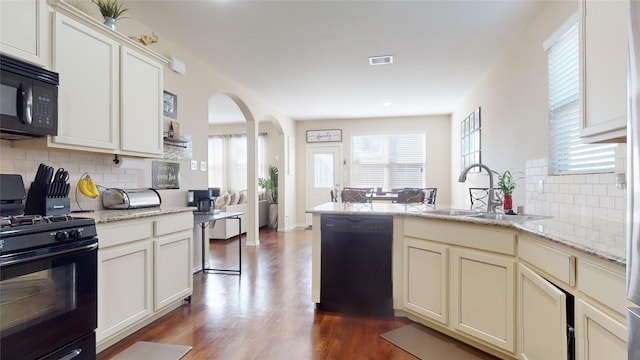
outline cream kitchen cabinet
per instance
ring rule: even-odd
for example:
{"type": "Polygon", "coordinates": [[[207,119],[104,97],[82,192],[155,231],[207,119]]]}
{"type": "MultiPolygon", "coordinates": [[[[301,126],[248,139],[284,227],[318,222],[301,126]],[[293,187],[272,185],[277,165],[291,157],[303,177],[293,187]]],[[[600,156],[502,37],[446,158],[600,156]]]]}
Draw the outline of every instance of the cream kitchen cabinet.
{"type": "Polygon", "coordinates": [[[164,150],[162,119],[162,108],[163,68],[158,62],[126,46],[121,46],[121,85],[120,89],[121,101],[121,142],[120,147],[122,152],[150,154],[156,156],[162,155],[164,150]]]}
{"type": "Polygon", "coordinates": [[[452,324],[455,329],[503,349],[511,353],[515,352],[515,262],[514,258],[506,256],[456,248],[451,250],[452,284],[451,282],[452,324]]]}
{"type": "Polygon", "coordinates": [[[578,278],[577,286],[580,299],[576,299],[576,312],[575,316],[576,328],[576,354],[578,360],[599,359],[626,359],[626,328],[625,321],[626,307],[633,305],[626,300],[625,290],[626,284],[624,268],[600,261],[600,259],[580,259],[577,264],[578,278]]]}
{"type": "Polygon", "coordinates": [[[99,250],[98,255],[98,327],[96,333],[98,352],[127,336],[181,305],[183,301],[191,296],[193,287],[192,267],[191,263],[192,255],[193,216],[191,211],[104,223],[98,223],[99,250]]]}
{"type": "Polygon", "coordinates": [[[594,360],[598,359],[623,360],[627,359],[626,329],[625,325],[586,301],[582,300],[578,300],[576,306],[576,359],[581,360],[594,360]]]}
{"type": "Polygon", "coordinates": [[[566,337],[567,322],[573,322],[575,333],[574,339],[576,359],[626,359],[626,343],[625,312],[630,303],[625,299],[625,272],[624,267],[596,257],[581,253],[565,246],[530,235],[519,236],[518,253],[520,259],[518,285],[518,309],[519,358],[524,359],[567,359],[567,348],[571,346],[566,337]],[[575,309],[573,317],[569,309],[575,309]]]}
{"type": "Polygon", "coordinates": [[[9,56],[47,68],[50,68],[50,21],[48,7],[45,0],[23,0],[17,1],[0,1],[0,46],[0,52],[9,56]]]}
{"type": "Polygon", "coordinates": [[[162,120],[163,58],[137,45],[125,37],[63,3],[56,3],[54,16],[53,69],[60,73],[59,100],[59,124],[58,135],[39,139],[33,139],[17,142],[17,146],[32,146],[147,157],[161,157],[163,152],[162,133],[162,120]]]}
{"type": "Polygon", "coordinates": [[[574,314],[569,310],[574,308],[574,296],[557,286],[574,291],[576,284],[576,257],[562,249],[555,248],[530,235],[520,235],[518,243],[518,254],[520,259],[518,275],[518,312],[517,325],[519,358],[531,360],[542,359],[557,359],[562,360],[568,358],[568,350],[572,343],[567,338],[567,325],[574,325],[574,320],[569,320],[567,313],[570,317],[574,314]]]}
{"type": "Polygon", "coordinates": [[[157,311],[170,304],[190,296],[193,288],[192,263],[192,250],[193,216],[180,216],[172,215],[154,221],[154,294],[154,309],[157,311]]]}
{"type": "Polygon", "coordinates": [[[629,0],[579,0],[579,13],[581,61],[581,105],[583,116],[583,127],[579,135],[587,142],[624,142],[626,138],[627,84],[628,42],[629,0]]]}
{"type": "Polygon", "coordinates": [[[414,319],[458,337],[464,341],[470,339],[481,348],[498,356],[516,357],[515,309],[516,287],[516,237],[514,231],[500,228],[408,217],[403,224],[403,284],[404,288],[403,297],[404,310],[414,319]]]}
{"type": "Polygon", "coordinates": [[[120,46],[116,41],[97,31],[67,16],[55,13],[55,33],[54,66],[62,81],[59,87],[59,126],[58,135],[51,138],[48,146],[81,150],[90,149],[90,151],[115,153],[119,147],[119,72],[120,46]]]}
{"type": "Polygon", "coordinates": [[[149,317],[153,311],[152,275],[153,267],[152,228],[150,222],[118,222],[111,224],[98,224],[99,247],[98,256],[98,327],[96,333],[97,343],[116,335],[133,325],[149,317]]]}
{"type": "Polygon", "coordinates": [[[519,359],[542,360],[551,359],[564,360],[568,359],[567,320],[567,302],[565,293],[523,264],[519,264],[518,275],[518,327],[519,359]]]}
{"type": "Polygon", "coordinates": [[[439,244],[427,241],[414,239],[404,239],[404,246],[404,307],[444,325],[448,324],[448,264],[448,248],[439,244]]]}

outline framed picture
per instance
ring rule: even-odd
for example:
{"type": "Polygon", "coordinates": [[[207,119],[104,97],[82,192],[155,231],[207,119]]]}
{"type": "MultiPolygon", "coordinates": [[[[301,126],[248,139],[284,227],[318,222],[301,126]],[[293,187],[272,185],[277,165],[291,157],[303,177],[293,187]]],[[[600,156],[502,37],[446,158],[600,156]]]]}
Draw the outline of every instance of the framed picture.
{"type": "Polygon", "coordinates": [[[342,142],[342,134],[341,129],[328,129],[324,130],[306,130],[306,139],[307,143],[322,142],[342,142]]]}
{"type": "Polygon", "coordinates": [[[163,91],[163,112],[164,116],[171,117],[169,118],[177,119],[177,95],[171,93],[167,91],[163,91]]]}

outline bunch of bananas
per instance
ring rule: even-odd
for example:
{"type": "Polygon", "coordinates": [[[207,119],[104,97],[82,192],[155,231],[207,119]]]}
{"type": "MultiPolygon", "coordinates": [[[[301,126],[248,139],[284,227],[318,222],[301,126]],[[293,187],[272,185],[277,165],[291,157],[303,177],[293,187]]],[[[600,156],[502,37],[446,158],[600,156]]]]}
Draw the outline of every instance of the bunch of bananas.
{"type": "Polygon", "coordinates": [[[99,192],[94,182],[89,175],[85,173],[79,180],[77,186],[81,193],[86,196],[90,198],[95,198],[99,196],[99,192]]]}

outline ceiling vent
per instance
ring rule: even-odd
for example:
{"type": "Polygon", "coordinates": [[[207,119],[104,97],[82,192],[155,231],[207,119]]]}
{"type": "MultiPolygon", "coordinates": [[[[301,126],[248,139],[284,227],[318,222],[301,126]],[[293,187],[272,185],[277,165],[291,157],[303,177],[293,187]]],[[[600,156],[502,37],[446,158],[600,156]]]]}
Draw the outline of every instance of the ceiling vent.
{"type": "Polygon", "coordinates": [[[387,55],[383,56],[379,56],[369,57],[369,61],[370,65],[379,65],[392,64],[393,62],[393,56],[391,55],[387,55]]]}

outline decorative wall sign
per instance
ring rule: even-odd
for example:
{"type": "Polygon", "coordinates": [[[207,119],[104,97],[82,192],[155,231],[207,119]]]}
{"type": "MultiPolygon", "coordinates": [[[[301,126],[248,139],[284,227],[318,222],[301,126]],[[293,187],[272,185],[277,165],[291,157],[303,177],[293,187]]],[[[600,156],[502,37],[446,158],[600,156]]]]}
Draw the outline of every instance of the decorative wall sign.
{"type": "Polygon", "coordinates": [[[179,189],[180,171],[180,164],[171,162],[152,161],[152,189],[179,189]]]}
{"type": "Polygon", "coordinates": [[[171,93],[167,91],[163,91],[163,112],[164,116],[171,117],[169,118],[177,119],[177,95],[171,93]]]}
{"type": "Polygon", "coordinates": [[[341,129],[329,129],[325,130],[306,130],[306,139],[307,143],[322,142],[342,142],[342,133],[341,129]]]}

